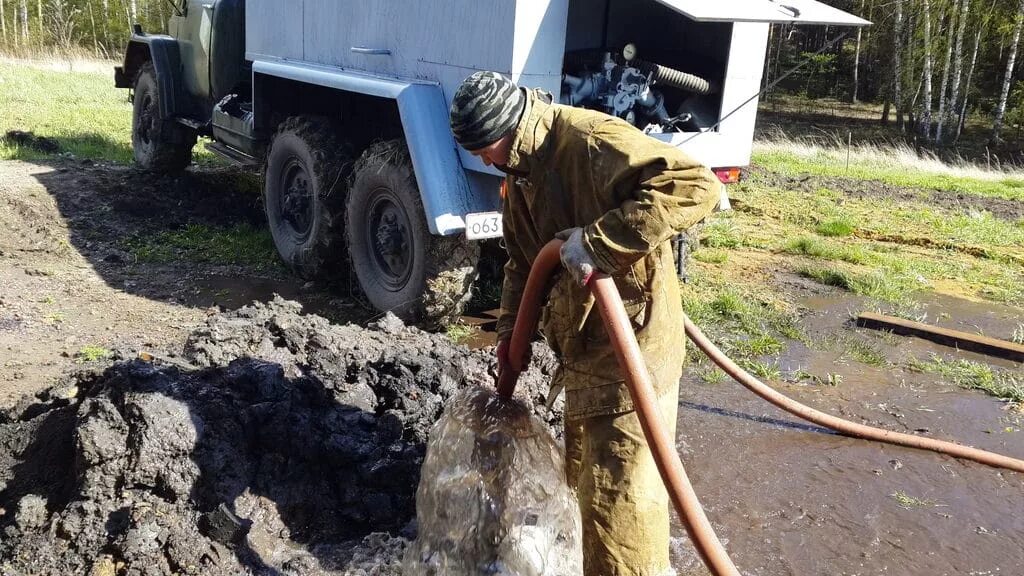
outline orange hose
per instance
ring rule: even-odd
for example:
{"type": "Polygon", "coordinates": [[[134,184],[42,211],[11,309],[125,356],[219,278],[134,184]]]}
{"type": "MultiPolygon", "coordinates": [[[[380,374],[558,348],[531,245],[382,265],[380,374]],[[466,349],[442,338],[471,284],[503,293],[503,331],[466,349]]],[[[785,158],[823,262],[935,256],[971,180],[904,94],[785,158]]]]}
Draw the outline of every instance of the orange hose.
{"type": "MultiPolygon", "coordinates": [[[[646,439],[671,500],[699,554],[715,576],[740,576],[716,535],[706,516],[688,479],[676,449],[674,439],[668,432],[659,409],[651,381],[629,320],[613,280],[604,274],[595,274],[590,284],[625,378],[646,439]]],[[[520,362],[535,333],[548,279],[560,264],[561,240],[552,240],[541,251],[533,263],[519,307],[508,353],[511,366],[499,375],[497,390],[502,397],[511,397],[519,375],[524,368],[520,362]]]]}
{"type": "Polygon", "coordinates": [[[738,382],[756,394],[779,408],[808,421],[849,436],[938,452],[996,467],[1024,473],[1024,461],[995,453],[950,442],[881,429],[856,423],[822,412],[801,404],[785,396],[766,385],[737,365],[720,350],[687,318],[684,323],[687,336],[716,364],[738,382]]]}

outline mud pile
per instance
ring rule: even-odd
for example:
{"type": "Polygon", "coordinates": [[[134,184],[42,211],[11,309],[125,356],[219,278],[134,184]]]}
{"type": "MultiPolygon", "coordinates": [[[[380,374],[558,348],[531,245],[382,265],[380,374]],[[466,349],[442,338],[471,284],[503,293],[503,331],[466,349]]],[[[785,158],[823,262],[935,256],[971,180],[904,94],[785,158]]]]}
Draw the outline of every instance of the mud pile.
{"type": "MultiPolygon", "coordinates": [[[[0,574],[166,575],[171,574],[397,574],[407,539],[416,534],[414,500],[428,432],[453,394],[470,385],[490,385],[495,366],[491,354],[454,345],[444,336],[423,333],[390,316],[366,328],[330,325],[324,318],[302,315],[299,304],[279,300],[212,317],[190,337],[180,361],[172,365],[134,360],[117,363],[102,371],[80,374],[0,415],[0,574]]],[[[535,350],[535,362],[521,380],[521,390],[541,407],[554,360],[549,351],[535,350]]],[[[551,423],[560,419],[557,409],[544,417],[551,423]]]]}

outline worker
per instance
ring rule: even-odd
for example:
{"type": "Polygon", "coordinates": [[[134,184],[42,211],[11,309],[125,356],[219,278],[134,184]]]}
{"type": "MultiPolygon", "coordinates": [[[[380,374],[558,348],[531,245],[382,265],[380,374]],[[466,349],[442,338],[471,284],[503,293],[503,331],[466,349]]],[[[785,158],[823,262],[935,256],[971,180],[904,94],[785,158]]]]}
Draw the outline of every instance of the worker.
{"type": "Polygon", "coordinates": [[[583,524],[584,573],[588,576],[660,576],[674,573],[669,562],[669,502],[610,343],[586,285],[595,272],[611,275],[622,297],[655,388],[666,424],[674,435],[685,340],[681,297],[670,240],[706,217],[720,199],[721,185],[712,172],[680,150],[650,137],[623,120],[594,111],[555,104],[547,92],[522,88],[495,72],[475,72],[457,89],[450,111],[451,129],[459,146],[504,172],[503,231],[508,257],[504,272],[497,350],[499,372],[509,367],[508,344],[530,266],[543,246],[556,237],[564,240],[560,255],[565,271],[553,285],[539,324],[546,340],[562,362],[552,381],[552,395],[565,391],[566,474],[569,485],[576,490],[583,524]]]}

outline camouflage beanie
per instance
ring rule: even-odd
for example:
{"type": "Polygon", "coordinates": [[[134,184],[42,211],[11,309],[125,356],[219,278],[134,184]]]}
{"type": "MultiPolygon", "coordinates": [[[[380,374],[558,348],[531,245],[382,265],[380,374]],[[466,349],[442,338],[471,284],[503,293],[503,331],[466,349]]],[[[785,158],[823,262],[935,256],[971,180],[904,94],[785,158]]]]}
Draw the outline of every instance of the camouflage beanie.
{"type": "Polygon", "coordinates": [[[464,148],[471,151],[483,148],[495,142],[514,130],[525,107],[526,98],[521,89],[499,73],[482,71],[473,74],[463,81],[454,97],[450,111],[451,128],[457,142],[464,148]]]}

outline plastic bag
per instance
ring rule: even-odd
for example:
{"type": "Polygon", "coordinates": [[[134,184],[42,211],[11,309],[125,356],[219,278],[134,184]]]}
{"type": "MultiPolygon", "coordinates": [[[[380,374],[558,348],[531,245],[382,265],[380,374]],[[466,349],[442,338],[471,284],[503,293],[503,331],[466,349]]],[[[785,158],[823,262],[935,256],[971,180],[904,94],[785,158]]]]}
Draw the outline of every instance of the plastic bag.
{"type": "Polygon", "coordinates": [[[510,575],[530,576],[582,574],[579,511],[575,496],[565,482],[563,450],[546,427],[521,402],[499,398],[492,389],[473,388],[457,395],[432,431],[417,493],[418,536],[405,553],[403,569],[408,576],[510,575]]]}

